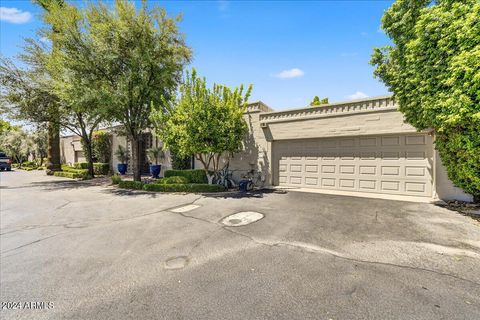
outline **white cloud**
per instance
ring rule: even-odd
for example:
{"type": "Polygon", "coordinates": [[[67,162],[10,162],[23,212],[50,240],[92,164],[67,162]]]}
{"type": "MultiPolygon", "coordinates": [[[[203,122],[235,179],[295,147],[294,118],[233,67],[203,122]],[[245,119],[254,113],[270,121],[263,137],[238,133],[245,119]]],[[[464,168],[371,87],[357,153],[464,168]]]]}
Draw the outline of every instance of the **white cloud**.
{"type": "Polygon", "coordinates": [[[296,68],[292,68],[292,69],[281,71],[280,73],[273,75],[276,77],[281,79],[285,79],[301,77],[304,75],[304,71],[303,71],[300,69],[296,68]]]}
{"type": "Polygon", "coordinates": [[[357,99],[361,99],[369,97],[368,95],[360,91],[355,92],[354,94],[347,96],[347,98],[353,100],[357,99]]]}
{"type": "Polygon", "coordinates": [[[16,8],[14,8],[0,7],[0,20],[2,21],[6,21],[11,23],[18,24],[26,23],[31,20],[32,16],[31,12],[26,11],[22,11],[16,8]]]}

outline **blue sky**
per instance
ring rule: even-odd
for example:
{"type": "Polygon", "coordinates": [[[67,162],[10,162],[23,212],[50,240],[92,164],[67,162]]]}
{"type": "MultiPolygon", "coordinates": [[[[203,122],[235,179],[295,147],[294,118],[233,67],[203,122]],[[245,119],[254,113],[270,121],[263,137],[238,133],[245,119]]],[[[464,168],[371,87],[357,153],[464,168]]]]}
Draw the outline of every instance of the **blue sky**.
{"type": "MultiPolygon", "coordinates": [[[[331,102],[363,97],[388,94],[387,88],[372,76],[373,69],[368,63],[373,47],[388,44],[390,40],[379,30],[382,14],[394,1],[162,1],[149,1],[150,5],[156,4],[164,7],[172,15],[184,13],[180,28],[185,35],[188,45],[193,49],[194,57],[190,67],[194,67],[211,83],[215,82],[235,86],[241,83],[254,85],[251,101],[260,100],[277,110],[306,106],[314,96],[329,97],[331,102]]],[[[0,43],[1,54],[12,58],[19,51],[24,37],[33,36],[41,23],[38,16],[40,9],[28,1],[9,1],[1,0],[0,43]]]]}

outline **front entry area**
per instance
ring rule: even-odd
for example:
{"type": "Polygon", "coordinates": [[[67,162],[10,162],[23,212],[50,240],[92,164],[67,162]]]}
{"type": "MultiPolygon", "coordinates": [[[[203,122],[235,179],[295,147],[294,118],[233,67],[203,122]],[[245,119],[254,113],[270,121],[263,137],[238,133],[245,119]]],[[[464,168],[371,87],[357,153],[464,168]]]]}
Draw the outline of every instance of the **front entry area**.
{"type": "Polygon", "coordinates": [[[278,186],[311,188],[414,196],[431,197],[433,180],[433,148],[431,135],[423,134],[412,134],[363,136],[353,137],[285,140],[273,142],[274,184],[278,186]]]}

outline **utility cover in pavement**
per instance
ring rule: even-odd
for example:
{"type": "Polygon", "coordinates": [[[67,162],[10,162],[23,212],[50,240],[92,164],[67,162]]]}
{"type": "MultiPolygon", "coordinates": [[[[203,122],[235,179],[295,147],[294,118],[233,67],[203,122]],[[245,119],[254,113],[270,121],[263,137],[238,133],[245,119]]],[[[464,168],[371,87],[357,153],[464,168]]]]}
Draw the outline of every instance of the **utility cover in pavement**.
{"type": "Polygon", "coordinates": [[[249,224],[257,221],[263,218],[264,216],[263,214],[256,212],[250,211],[247,211],[243,212],[239,212],[226,217],[221,220],[221,223],[227,226],[231,226],[232,227],[248,225],[249,224]]]}

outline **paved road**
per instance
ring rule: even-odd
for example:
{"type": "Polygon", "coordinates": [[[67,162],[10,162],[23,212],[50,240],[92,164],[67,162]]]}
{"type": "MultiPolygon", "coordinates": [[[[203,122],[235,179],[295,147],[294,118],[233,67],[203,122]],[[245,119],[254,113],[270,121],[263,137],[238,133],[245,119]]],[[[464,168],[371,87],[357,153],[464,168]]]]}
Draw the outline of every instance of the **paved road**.
{"type": "Polygon", "coordinates": [[[121,191],[114,188],[44,176],[42,172],[0,172],[1,228],[1,282],[0,293],[2,302],[53,302],[53,309],[1,310],[1,319],[306,319],[480,319],[480,224],[472,219],[433,205],[292,192],[255,194],[244,197],[157,194],[121,191]],[[240,211],[255,211],[265,214],[264,218],[252,224],[240,227],[224,227],[219,222],[222,218],[240,211]],[[187,212],[174,212],[176,208],[192,204],[200,207],[187,212]]]}

